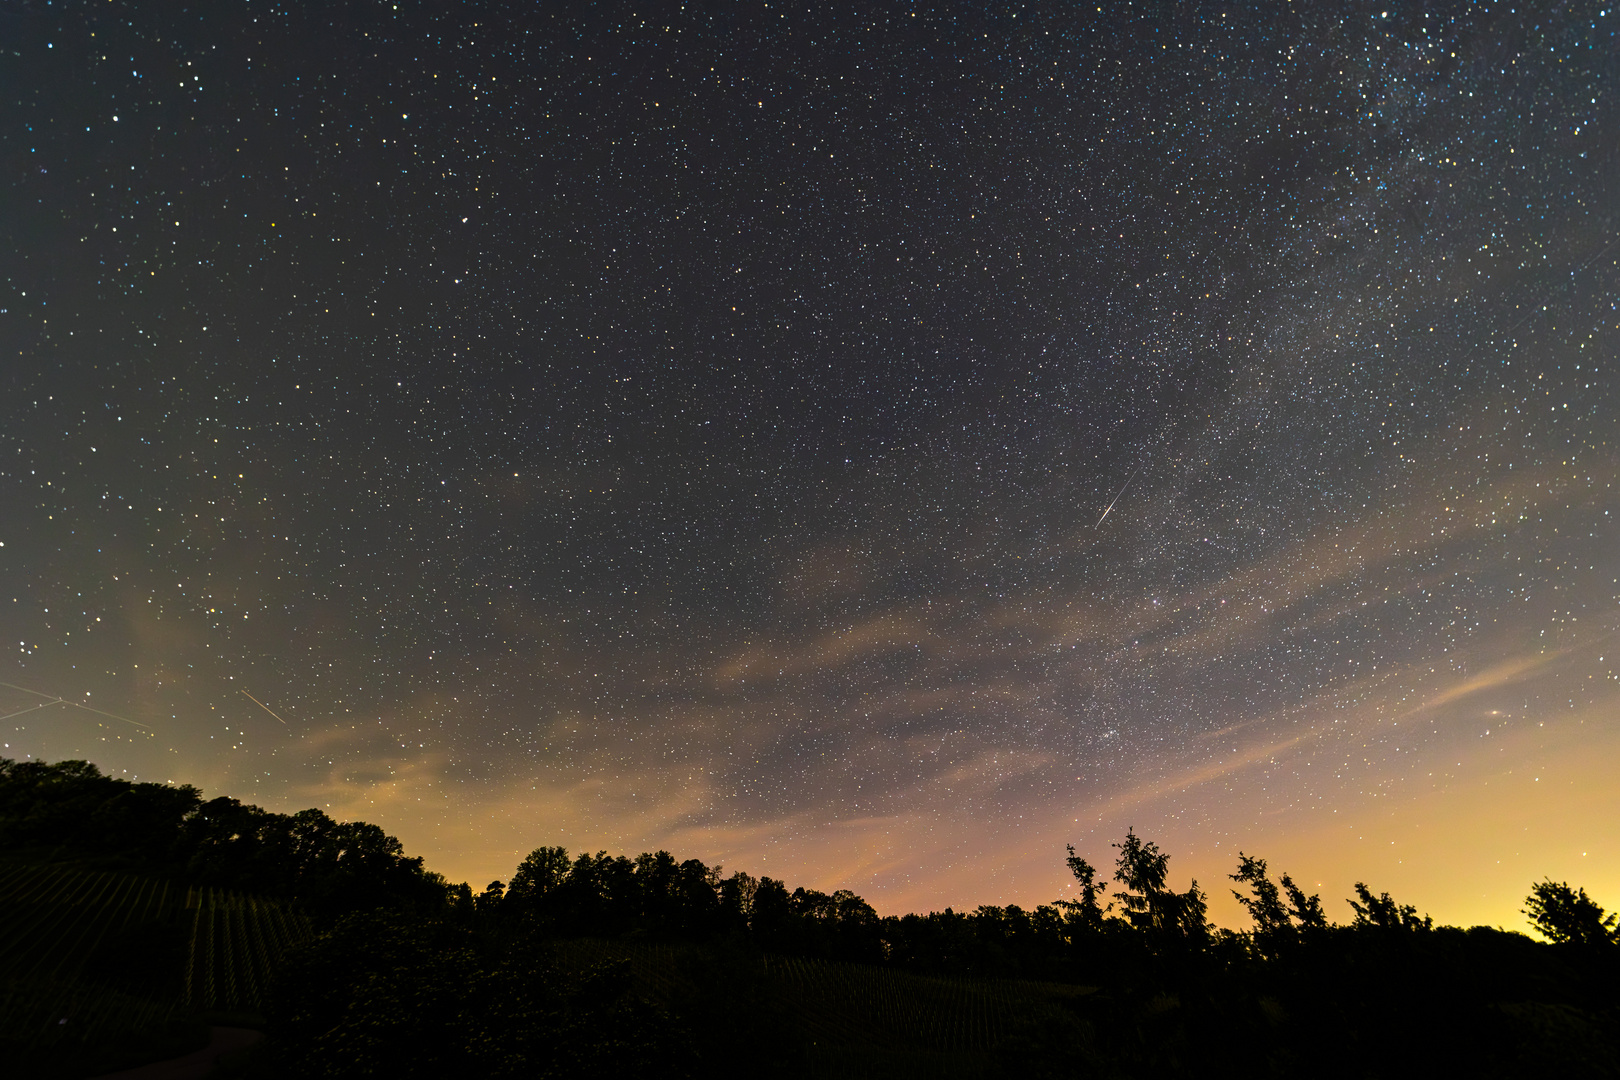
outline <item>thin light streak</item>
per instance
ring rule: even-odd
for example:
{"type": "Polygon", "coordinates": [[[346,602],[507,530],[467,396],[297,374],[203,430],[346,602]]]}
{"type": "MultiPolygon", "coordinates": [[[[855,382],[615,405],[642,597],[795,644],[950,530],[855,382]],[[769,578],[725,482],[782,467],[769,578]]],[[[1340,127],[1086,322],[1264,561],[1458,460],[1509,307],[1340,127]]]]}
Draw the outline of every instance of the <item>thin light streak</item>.
{"type": "MultiPolygon", "coordinates": [[[[118,720],[149,731],[151,727],[131,719],[70,700],[6,682],[0,681],[1,686],[51,699],[44,703],[34,706],[35,710],[54,704],[63,704],[118,720]]],[[[0,718],[2,720],[34,710],[26,709],[0,718]]]]}
{"type": "Polygon", "coordinates": [[[240,690],[243,695],[248,697],[285,726],[291,726],[266,705],[245,690],[240,690]]]}
{"type": "Polygon", "coordinates": [[[1138,465],[1130,475],[1120,490],[1109,504],[1096,524],[1094,528],[1100,527],[1115,505],[1147,462],[1138,465]]]}
{"type": "Polygon", "coordinates": [[[49,699],[52,702],[65,701],[60,696],[38,691],[6,682],[0,681],[1,686],[32,694],[49,699]]]}
{"type": "Polygon", "coordinates": [[[56,704],[67,704],[64,700],[58,699],[57,700],[38,703],[27,708],[0,717],[0,721],[5,720],[31,712],[46,708],[56,704]]]}
{"type": "Polygon", "coordinates": [[[64,703],[82,709],[128,723],[149,731],[153,729],[149,726],[122,716],[101,710],[74,701],[64,701],[64,703]]]}

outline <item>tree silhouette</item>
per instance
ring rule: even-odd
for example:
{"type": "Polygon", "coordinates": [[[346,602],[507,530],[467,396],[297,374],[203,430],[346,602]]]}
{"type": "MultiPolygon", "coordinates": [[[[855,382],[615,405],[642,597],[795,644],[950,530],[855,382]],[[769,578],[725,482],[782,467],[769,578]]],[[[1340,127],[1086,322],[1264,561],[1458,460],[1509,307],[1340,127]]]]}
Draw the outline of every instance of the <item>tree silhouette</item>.
{"type": "Polygon", "coordinates": [[[1329,924],[1318,894],[1307,895],[1296,885],[1288,874],[1284,873],[1279,880],[1284,892],[1288,898],[1290,913],[1303,929],[1310,930],[1325,929],[1329,924]]]}
{"type": "Polygon", "coordinates": [[[532,851],[517,868],[507,889],[506,900],[522,909],[532,909],[562,884],[568,875],[571,866],[568,852],[565,848],[543,846],[532,851]]]}
{"type": "Polygon", "coordinates": [[[1117,894],[1131,924],[1164,939],[1173,940],[1202,941],[1208,934],[1207,902],[1195,879],[1187,893],[1178,893],[1168,888],[1168,856],[1160,852],[1156,844],[1139,838],[1131,827],[1124,842],[1113,845],[1119,852],[1114,878],[1131,891],[1117,894]]]}
{"type": "Polygon", "coordinates": [[[752,914],[754,899],[761,882],[745,872],[737,872],[720,883],[720,902],[724,927],[728,930],[747,930],[752,914]]]}
{"type": "Polygon", "coordinates": [[[767,946],[778,948],[785,943],[794,914],[790,895],[783,882],[763,875],[758,881],[750,907],[750,928],[767,946]]]}
{"type": "Polygon", "coordinates": [[[1251,940],[1256,952],[1263,957],[1276,958],[1298,941],[1302,931],[1314,933],[1326,928],[1327,920],[1317,895],[1307,896],[1286,873],[1280,877],[1280,886],[1269,879],[1266,861],[1239,851],[1239,871],[1229,876],[1232,880],[1248,884],[1252,896],[1233,890],[1233,895],[1253,919],[1255,926],[1251,940]]]}
{"type": "Polygon", "coordinates": [[[1388,930],[1418,931],[1432,929],[1432,918],[1426,915],[1419,919],[1415,907],[1410,905],[1397,905],[1386,891],[1375,898],[1365,884],[1358,882],[1354,885],[1361,902],[1347,900],[1355,912],[1354,927],[1375,927],[1388,930]]]}
{"type": "Polygon", "coordinates": [[[720,882],[721,867],[708,868],[701,860],[693,858],[679,863],[672,886],[672,899],[677,927],[689,934],[702,937],[719,928],[721,917],[718,889],[720,882]]]}
{"type": "Polygon", "coordinates": [[[1144,927],[1152,923],[1155,909],[1162,907],[1162,898],[1166,891],[1168,856],[1161,853],[1155,843],[1138,838],[1131,827],[1124,842],[1113,845],[1119,852],[1114,878],[1132,892],[1122,892],[1116,895],[1133,925],[1144,927]]]}
{"type": "Polygon", "coordinates": [[[1236,890],[1232,890],[1234,896],[1254,921],[1256,933],[1260,935],[1272,935],[1292,929],[1289,910],[1283,903],[1279,887],[1267,877],[1267,865],[1264,859],[1251,857],[1240,851],[1238,872],[1229,876],[1232,880],[1248,884],[1254,895],[1249,897],[1236,890]]]}
{"type": "Polygon", "coordinates": [[[1107,888],[1107,883],[1096,883],[1097,870],[1084,859],[1076,854],[1072,845],[1067,845],[1068,856],[1065,862],[1080,885],[1081,892],[1079,901],[1058,901],[1059,905],[1078,916],[1082,923],[1093,928],[1100,926],[1105,912],[1100,902],[1100,898],[1107,888]]]}
{"type": "Polygon", "coordinates": [[[482,915],[494,914],[501,909],[505,886],[503,882],[496,880],[489,883],[485,890],[476,897],[475,905],[478,913],[482,915]]]}
{"type": "Polygon", "coordinates": [[[1584,888],[1574,888],[1563,882],[1555,883],[1548,879],[1533,886],[1524,910],[1533,926],[1544,936],[1554,943],[1592,948],[1620,943],[1620,930],[1616,929],[1617,916],[1607,912],[1586,894],[1584,888]]]}
{"type": "Polygon", "coordinates": [[[1280,885],[1269,880],[1266,860],[1248,856],[1240,851],[1238,872],[1229,876],[1232,880],[1248,884],[1254,896],[1246,896],[1234,889],[1232,894],[1254,919],[1256,936],[1273,945],[1280,939],[1292,937],[1297,929],[1318,930],[1327,927],[1327,920],[1318,895],[1306,895],[1285,872],[1280,879],[1280,885]]]}

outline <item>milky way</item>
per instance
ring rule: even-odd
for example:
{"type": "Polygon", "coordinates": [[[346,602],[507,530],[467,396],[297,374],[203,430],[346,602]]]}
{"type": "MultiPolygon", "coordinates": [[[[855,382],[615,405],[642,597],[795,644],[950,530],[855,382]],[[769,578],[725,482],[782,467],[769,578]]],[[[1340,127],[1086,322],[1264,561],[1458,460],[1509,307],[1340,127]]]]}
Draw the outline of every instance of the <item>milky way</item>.
{"type": "Polygon", "coordinates": [[[1547,874],[1620,893],[1620,546],[1615,365],[1620,344],[1620,14],[1598,6],[1404,5],[897,7],[883,16],[819,5],[510,5],[33,3],[0,12],[0,147],[7,163],[0,265],[0,697],[6,757],[88,757],[115,774],[192,783],[281,810],[314,805],[381,824],[446,874],[483,884],[540,843],[632,853],[658,847],[799,884],[854,888],[885,912],[1066,896],[1063,844],[1102,864],[1128,825],[1157,840],[1235,922],[1221,887],[1241,848],[1320,886],[1332,908],[1362,879],[1446,920],[1511,923],[1530,881],[1547,874]]]}

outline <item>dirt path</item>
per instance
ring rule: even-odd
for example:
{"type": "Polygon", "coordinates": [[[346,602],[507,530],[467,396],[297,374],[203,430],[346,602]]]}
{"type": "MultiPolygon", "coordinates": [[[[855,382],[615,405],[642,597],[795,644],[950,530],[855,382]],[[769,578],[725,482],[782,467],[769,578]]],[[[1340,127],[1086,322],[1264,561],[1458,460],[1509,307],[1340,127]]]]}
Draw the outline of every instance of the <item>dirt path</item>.
{"type": "Polygon", "coordinates": [[[215,1026],[210,1028],[211,1037],[208,1046],[185,1056],[152,1063],[137,1068],[101,1075],[93,1080],[201,1080],[209,1074],[219,1057],[252,1045],[264,1037],[261,1031],[243,1028],[215,1026]]]}

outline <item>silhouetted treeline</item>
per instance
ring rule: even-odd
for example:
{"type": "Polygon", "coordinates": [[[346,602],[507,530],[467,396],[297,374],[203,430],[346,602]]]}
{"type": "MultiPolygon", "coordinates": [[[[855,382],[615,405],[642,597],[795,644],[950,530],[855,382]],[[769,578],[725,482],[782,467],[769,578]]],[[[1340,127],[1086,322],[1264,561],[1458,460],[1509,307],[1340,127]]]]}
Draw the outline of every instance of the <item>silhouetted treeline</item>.
{"type": "Polygon", "coordinates": [[[583,853],[571,858],[563,848],[543,847],[530,854],[516,870],[509,886],[494,881],[475,901],[475,909],[485,918],[561,935],[619,936],[630,935],[692,939],[744,934],[766,950],[876,963],[884,958],[880,919],[872,907],[850,891],[841,890],[831,895],[798,887],[791,892],[782,881],[740,873],[727,876],[694,858],[678,862],[667,852],[644,853],[634,858],[583,853]]]}
{"type": "Polygon", "coordinates": [[[440,876],[424,870],[422,858],[405,856],[400,842],[377,826],[361,822],[337,822],[315,808],[285,816],[225,797],[205,801],[197,788],[108,778],[87,761],[19,762],[0,757],[0,853],[46,858],[87,857],[103,865],[181,877],[189,882],[296,900],[321,917],[384,906],[444,910],[452,893],[440,876]]]}
{"type": "Polygon", "coordinates": [[[317,810],[282,816],[228,799],[205,801],[195,789],[109,779],[84,762],[20,763],[0,759],[0,851],[16,857],[105,859],[234,889],[290,897],[317,915],[324,932],[287,962],[278,981],[269,1049],[280,1075],[439,1075],[467,1069],[489,1076],[699,1075],[743,1057],[776,1076],[809,1069],[826,1027],[802,1022],[764,957],[796,956],[932,977],[1029,980],[1054,990],[982,1059],[960,1059],[960,1075],[1051,1076],[1208,1075],[1349,1077],[1543,1074],[1620,1077],[1620,938],[1615,919],[1581,888],[1549,880],[1533,885],[1523,911],[1546,943],[1507,929],[1438,927],[1427,915],[1361,883],[1340,908],[1241,852],[1230,881],[1253,926],[1237,931],[1211,926],[1203,888],[1171,889],[1168,856],[1132,830],[1116,845],[1111,874],[1069,850],[1077,897],[1027,909],[1015,905],[884,917],[851,891],[829,894],[658,852],[629,857],[537,847],[504,883],[449,886],[374,825],[335,822],[317,810]],[[581,963],[581,947],[601,941],[680,952],[682,973],[638,983],[624,964],[581,963]]]}
{"type": "Polygon", "coordinates": [[[1079,886],[1077,898],[1028,909],[1012,906],[879,917],[863,899],[845,890],[829,895],[658,853],[631,858],[539,848],[521,863],[508,886],[498,881],[459,906],[462,924],[499,937],[677,939],[884,966],[927,975],[1030,979],[1081,985],[1086,990],[1031,1018],[1028,1029],[1002,1041],[997,1059],[1004,1074],[1017,1076],[1162,1075],[1329,1076],[1514,1075],[1551,1069],[1579,1076],[1620,1075],[1620,949],[1614,919],[1581,889],[1549,881],[1534,886],[1525,913],[1553,944],[1501,929],[1440,927],[1413,907],[1358,882],[1337,923],[1319,896],[1305,893],[1286,873],[1274,879],[1264,859],[1241,854],[1230,879],[1254,926],[1239,932],[1210,925],[1203,888],[1172,889],[1167,855],[1132,831],[1116,847],[1113,873],[1105,876],[1070,849],[1067,863],[1079,886]]]}

